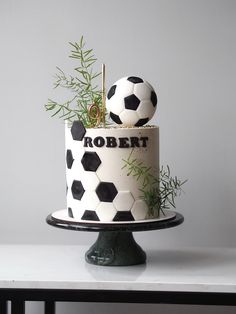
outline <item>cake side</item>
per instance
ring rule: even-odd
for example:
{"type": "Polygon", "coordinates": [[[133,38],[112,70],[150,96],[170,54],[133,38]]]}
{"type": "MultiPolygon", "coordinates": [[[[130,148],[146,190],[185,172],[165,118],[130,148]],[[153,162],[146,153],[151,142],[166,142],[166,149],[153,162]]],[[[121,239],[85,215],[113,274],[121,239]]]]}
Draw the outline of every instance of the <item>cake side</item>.
{"type": "MultiPolygon", "coordinates": [[[[159,128],[156,126],[151,126],[128,128],[121,127],[93,128],[85,129],[79,120],[77,124],[73,124],[72,128],[66,125],[65,129],[66,145],[66,161],[67,201],[68,215],[78,221],[99,221],[103,222],[136,221],[150,219],[148,208],[142,197],[140,189],[140,182],[130,175],[123,169],[125,162],[132,153],[132,158],[137,159],[151,169],[152,175],[158,178],[159,170],[159,128]]],[[[157,218],[156,215],[151,218],[157,218]]]]}

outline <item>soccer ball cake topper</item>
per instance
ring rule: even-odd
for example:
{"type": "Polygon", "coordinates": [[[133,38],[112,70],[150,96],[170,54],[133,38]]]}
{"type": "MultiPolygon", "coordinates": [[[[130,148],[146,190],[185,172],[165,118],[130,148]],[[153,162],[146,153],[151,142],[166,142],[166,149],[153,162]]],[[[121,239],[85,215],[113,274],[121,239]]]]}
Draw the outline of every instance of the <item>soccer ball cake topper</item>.
{"type": "Polygon", "coordinates": [[[116,123],[121,125],[130,127],[135,126],[141,126],[147,123],[153,116],[155,112],[157,103],[157,97],[155,92],[152,86],[146,81],[138,77],[134,76],[130,76],[128,77],[124,77],[115,82],[109,90],[107,94],[107,99],[106,103],[107,109],[111,119],[116,123]]]}

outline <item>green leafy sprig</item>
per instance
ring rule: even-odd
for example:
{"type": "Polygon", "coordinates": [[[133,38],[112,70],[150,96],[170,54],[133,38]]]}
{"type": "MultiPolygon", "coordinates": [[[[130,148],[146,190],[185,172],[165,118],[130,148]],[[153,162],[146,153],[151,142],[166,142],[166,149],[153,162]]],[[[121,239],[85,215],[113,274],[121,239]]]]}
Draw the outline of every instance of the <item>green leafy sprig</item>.
{"type": "Polygon", "coordinates": [[[171,176],[169,165],[166,170],[162,165],[158,175],[153,175],[154,172],[152,167],[148,167],[141,161],[136,158],[132,158],[133,150],[126,161],[123,158],[124,164],[123,169],[127,168],[127,176],[132,175],[136,180],[140,182],[140,190],[142,199],[146,202],[149,210],[148,215],[150,217],[158,217],[161,211],[165,216],[164,209],[176,208],[175,199],[182,191],[182,186],[187,180],[182,181],[176,177],[171,176]]]}
{"type": "Polygon", "coordinates": [[[92,104],[95,104],[99,110],[100,114],[100,119],[104,114],[102,106],[102,93],[97,84],[97,79],[101,74],[101,72],[94,72],[92,67],[97,60],[94,55],[93,49],[85,49],[85,44],[83,36],[82,36],[79,43],[69,43],[71,47],[71,53],[69,57],[78,61],[79,65],[74,68],[75,75],[67,75],[57,66],[57,73],[55,76],[54,88],[65,88],[72,93],[72,97],[63,104],[48,98],[48,102],[45,106],[46,111],[50,111],[52,113],[51,117],[57,116],[61,119],[71,122],[78,120],[82,121],[85,127],[91,127],[100,122],[101,121],[94,121],[91,116],[89,109],[92,104]]]}
{"type": "Polygon", "coordinates": [[[171,174],[169,166],[167,164],[166,169],[162,166],[160,170],[159,184],[160,202],[160,208],[163,209],[170,209],[171,207],[176,208],[175,199],[178,195],[179,197],[182,192],[182,186],[188,181],[186,180],[182,181],[176,176],[172,177],[171,174]]]}

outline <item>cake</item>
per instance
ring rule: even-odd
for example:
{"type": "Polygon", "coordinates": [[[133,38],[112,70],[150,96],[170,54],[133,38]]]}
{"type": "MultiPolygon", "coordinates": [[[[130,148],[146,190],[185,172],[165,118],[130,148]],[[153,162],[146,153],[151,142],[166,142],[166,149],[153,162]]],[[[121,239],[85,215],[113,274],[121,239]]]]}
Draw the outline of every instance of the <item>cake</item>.
{"type": "Polygon", "coordinates": [[[74,68],[74,75],[68,75],[58,67],[55,77],[54,87],[70,91],[72,95],[63,102],[58,102],[49,98],[45,107],[52,117],[56,116],[66,121],[65,127],[66,159],[67,208],[53,213],[52,217],[61,222],[76,224],[106,223],[117,224],[146,222],[173,218],[176,213],[167,210],[175,206],[175,198],[181,191],[182,182],[176,177],[170,177],[170,169],[159,168],[159,126],[149,125],[157,107],[157,95],[150,83],[137,76],[130,76],[122,77],[111,86],[106,95],[105,90],[105,67],[103,63],[101,72],[94,71],[93,66],[96,60],[92,49],[86,49],[83,35],[78,43],[70,43],[71,49],[70,57],[79,63],[74,68]],[[102,81],[101,90],[96,80],[101,75],[102,81]]]}
{"type": "Polygon", "coordinates": [[[108,115],[114,123],[101,126],[101,108],[95,104],[91,105],[88,111],[88,118],[95,118],[95,124],[86,129],[82,121],[76,120],[71,124],[66,124],[65,128],[66,156],[67,202],[68,216],[76,221],[84,222],[90,221],[110,223],[129,222],[138,222],[158,218],[159,214],[158,194],[159,158],[159,127],[146,125],[155,113],[157,101],[157,97],[153,88],[148,82],[137,76],[122,77],[112,85],[107,94],[106,106],[108,115]],[[147,202],[147,196],[151,190],[152,194],[147,202]],[[149,206],[153,201],[154,196],[156,204],[149,206]],[[153,191],[152,184],[156,185],[153,191]]]}
{"type": "Polygon", "coordinates": [[[67,123],[65,129],[66,151],[67,204],[68,212],[68,216],[77,221],[90,221],[113,222],[127,221],[134,222],[152,218],[157,218],[158,211],[150,216],[149,209],[146,203],[143,199],[140,189],[140,181],[128,174],[124,165],[131,155],[134,160],[138,160],[149,167],[151,174],[156,177],[159,172],[159,129],[157,126],[127,127],[85,128],[82,122],[78,121],[74,121],[71,127],[67,123]]]}

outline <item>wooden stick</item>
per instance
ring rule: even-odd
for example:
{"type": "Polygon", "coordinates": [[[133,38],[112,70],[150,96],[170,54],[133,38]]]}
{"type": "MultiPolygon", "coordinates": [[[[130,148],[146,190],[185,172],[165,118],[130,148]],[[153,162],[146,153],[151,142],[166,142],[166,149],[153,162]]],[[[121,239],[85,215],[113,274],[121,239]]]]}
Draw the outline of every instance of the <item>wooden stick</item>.
{"type": "Polygon", "coordinates": [[[106,98],[105,83],[105,64],[102,64],[102,117],[104,128],[105,126],[105,121],[106,105],[106,98]]]}

